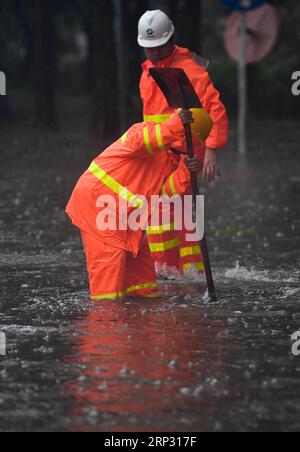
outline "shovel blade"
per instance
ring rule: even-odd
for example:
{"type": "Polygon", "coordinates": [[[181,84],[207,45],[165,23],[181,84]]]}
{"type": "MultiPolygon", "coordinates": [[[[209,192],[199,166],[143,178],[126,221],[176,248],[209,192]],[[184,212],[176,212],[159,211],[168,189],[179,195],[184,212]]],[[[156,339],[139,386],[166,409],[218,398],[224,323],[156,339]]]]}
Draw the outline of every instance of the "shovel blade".
{"type": "Polygon", "coordinates": [[[168,103],[169,107],[174,109],[179,108],[189,109],[192,108],[202,108],[202,105],[189,79],[183,69],[169,68],[151,68],[149,72],[153,79],[154,79],[164,95],[168,103]]]}

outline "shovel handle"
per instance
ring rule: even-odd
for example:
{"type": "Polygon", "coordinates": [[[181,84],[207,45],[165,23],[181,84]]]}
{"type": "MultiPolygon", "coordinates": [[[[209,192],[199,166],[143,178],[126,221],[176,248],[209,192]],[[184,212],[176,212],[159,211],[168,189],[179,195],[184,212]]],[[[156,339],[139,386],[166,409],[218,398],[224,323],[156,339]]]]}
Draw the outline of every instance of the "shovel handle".
{"type": "MultiPolygon", "coordinates": [[[[207,283],[209,295],[211,302],[217,302],[217,297],[213,277],[212,273],[211,266],[208,249],[206,236],[205,234],[203,238],[200,242],[201,252],[202,252],[204,264],[207,283]]],[[[185,125],[185,132],[187,147],[188,154],[191,159],[195,156],[192,136],[191,125],[185,125]]],[[[194,199],[200,194],[197,176],[196,172],[191,172],[191,180],[193,192],[194,199]]]]}
{"type": "MultiPolygon", "coordinates": [[[[194,148],[193,144],[191,126],[189,125],[185,125],[185,132],[187,147],[188,156],[191,158],[195,158],[194,148]]],[[[191,178],[193,193],[194,196],[198,196],[200,194],[199,189],[197,177],[197,175],[195,171],[191,172],[191,178]]]]}

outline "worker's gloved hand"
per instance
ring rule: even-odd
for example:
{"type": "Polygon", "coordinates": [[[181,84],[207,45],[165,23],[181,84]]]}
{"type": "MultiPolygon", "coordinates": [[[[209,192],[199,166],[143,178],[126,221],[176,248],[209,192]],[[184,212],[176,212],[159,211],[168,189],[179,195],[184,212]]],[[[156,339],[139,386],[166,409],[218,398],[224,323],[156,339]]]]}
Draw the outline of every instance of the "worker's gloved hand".
{"type": "Polygon", "coordinates": [[[184,125],[188,125],[193,123],[194,121],[193,114],[190,110],[180,109],[178,110],[178,114],[184,125]]]}
{"type": "Polygon", "coordinates": [[[207,149],[206,152],[204,161],[203,176],[203,180],[208,183],[215,181],[217,177],[221,175],[220,172],[218,159],[217,150],[209,149],[207,149]]]}
{"type": "Polygon", "coordinates": [[[200,167],[200,162],[198,157],[196,156],[193,158],[186,157],[185,160],[184,159],[186,165],[189,170],[189,171],[194,172],[198,172],[198,171],[200,167]]]}

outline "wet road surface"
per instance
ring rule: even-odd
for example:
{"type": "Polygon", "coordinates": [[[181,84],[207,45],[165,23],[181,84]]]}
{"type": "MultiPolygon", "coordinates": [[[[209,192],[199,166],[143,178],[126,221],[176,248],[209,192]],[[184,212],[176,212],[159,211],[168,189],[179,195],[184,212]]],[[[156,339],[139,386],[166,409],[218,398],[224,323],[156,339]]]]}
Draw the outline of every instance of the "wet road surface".
{"type": "Polygon", "coordinates": [[[247,162],[239,162],[234,151],[230,147],[222,157],[223,179],[206,194],[206,215],[210,250],[219,298],[216,304],[208,303],[204,282],[188,281],[161,282],[162,298],[157,301],[136,301],[89,303],[84,258],[78,233],[70,226],[62,209],[81,168],[85,170],[86,162],[71,169],[69,164],[60,165],[52,158],[38,166],[38,158],[26,159],[24,164],[14,168],[9,160],[1,168],[0,203],[0,330],[7,336],[7,355],[0,357],[0,431],[147,431],[152,432],[171,431],[295,431],[300,429],[300,359],[291,354],[291,334],[300,329],[299,204],[300,184],[299,133],[292,124],[286,124],[285,134],[281,123],[273,123],[267,131],[256,127],[247,162]],[[286,141],[294,133],[294,141],[286,141]]]}

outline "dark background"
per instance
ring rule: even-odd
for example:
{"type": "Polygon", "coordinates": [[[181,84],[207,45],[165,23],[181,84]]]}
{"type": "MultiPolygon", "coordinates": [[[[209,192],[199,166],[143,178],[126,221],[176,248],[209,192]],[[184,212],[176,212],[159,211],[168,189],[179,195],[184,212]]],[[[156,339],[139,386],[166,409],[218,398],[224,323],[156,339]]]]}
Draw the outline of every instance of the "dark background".
{"type": "MultiPolygon", "coordinates": [[[[210,73],[216,85],[220,90],[231,117],[235,118],[237,107],[237,75],[236,64],[230,60],[224,48],[223,35],[226,20],[231,11],[218,0],[169,0],[153,1],[125,0],[121,1],[123,20],[122,42],[123,58],[122,84],[126,101],[126,124],[120,125],[118,107],[116,33],[116,18],[115,1],[109,0],[0,0],[0,69],[7,75],[7,97],[0,97],[0,128],[40,132],[49,129],[58,132],[74,132],[78,139],[79,128],[83,135],[92,133],[98,143],[100,139],[109,140],[119,135],[121,128],[141,119],[141,106],[138,90],[141,63],[144,57],[143,52],[136,44],[138,18],[148,9],[160,7],[170,14],[175,24],[179,44],[199,53],[210,60],[210,73]]],[[[260,63],[249,67],[250,115],[255,118],[295,118],[300,116],[299,101],[290,95],[291,74],[299,68],[300,3],[293,0],[271,0],[278,7],[282,20],[280,38],[273,52],[260,63]]]]}
{"type": "Polygon", "coordinates": [[[296,0],[275,0],[282,19],[280,38],[271,54],[263,61],[249,69],[248,157],[239,161],[236,143],[237,69],[224,50],[223,37],[226,20],[232,12],[218,0],[123,1],[124,30],[121,34],[123,51],[122,93],[126,100],[126,124],[120,124],[117,72],[115,14],[113,0],[0,0],[0,70],[7,75],[7,97],[0,97],[0,330],[7,334],[8,354],[0,359],[0,431],[163,431],[299,431],[300,407],[300,359],[291,355],[291,335],[300,329],[300,219],[299,204],[300,186],[299,129],[300,97],[291,95],[292,73],[300,70],[299,45],[300,2],[296,0]],[[138,87],[143,51],[137,47],[137,21],[146,9],[156,7],[167,9],[175,22],[179,44],[191,48],[210,60],[209,71],[224,100],[231,118],[229,145],[220,154],[222,178],[212,187],[200,186],[205,194],[206,222],[210,254],[219,301],[216,305],[209,303],[203,295],[207,285],[190,282],[162,286],[163,299],[157,302],[89,303],[86,264],[79,233],[63,212],[77,180],[93,158],[120,134],[120,129],[142,118],[138,87]]]}

